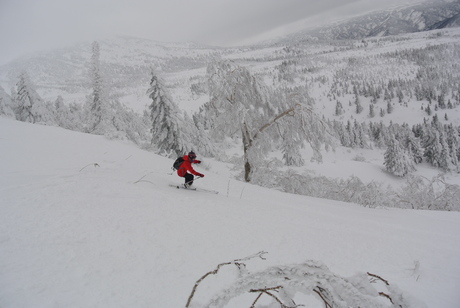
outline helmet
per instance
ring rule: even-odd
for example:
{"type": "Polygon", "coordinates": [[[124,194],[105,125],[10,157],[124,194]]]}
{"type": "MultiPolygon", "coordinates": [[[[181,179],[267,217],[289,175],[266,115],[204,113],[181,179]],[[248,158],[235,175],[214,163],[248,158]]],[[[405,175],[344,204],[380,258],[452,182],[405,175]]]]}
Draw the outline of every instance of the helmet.
{"type": "Polygon", "coordinates": [[[196,154],[192,151],[188,153],[188,157],[193,160],[194,159],[196,158],[196,154]]]}

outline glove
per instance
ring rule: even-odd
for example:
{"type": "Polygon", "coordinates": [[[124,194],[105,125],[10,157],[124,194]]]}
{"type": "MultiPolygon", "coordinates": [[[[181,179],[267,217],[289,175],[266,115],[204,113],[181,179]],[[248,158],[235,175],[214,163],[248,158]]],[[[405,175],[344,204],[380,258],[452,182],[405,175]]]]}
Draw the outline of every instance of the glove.
{"type": "Polygon", "coordinates": [[[199,164],[202,162],[199,160],[195,160],[195,162],[193,163],[199,164]]]}
{"type": "Polygon", "coordinates": [[[198,176],[203,178],[205,176],[203,174],[199,174],[198,176]]]}

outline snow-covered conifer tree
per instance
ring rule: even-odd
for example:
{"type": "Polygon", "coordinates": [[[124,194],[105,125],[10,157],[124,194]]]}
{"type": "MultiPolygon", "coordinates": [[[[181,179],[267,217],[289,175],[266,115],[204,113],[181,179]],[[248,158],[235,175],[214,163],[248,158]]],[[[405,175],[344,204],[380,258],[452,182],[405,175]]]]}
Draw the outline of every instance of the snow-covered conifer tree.
{"type": "Polygon", "coordinates": [[[460,154],[460,139],[458,129],[456,129],[451,123],[447,128],[447,142],[449,147],[450,155],[452,160],[452,164],[455,166],[459,166],[460,154]]]}
{"type": "Polygon", "coordinates": [[[109,117],[110,119],[108,104],[106,97],[105,97],[103,80],[100,67],[100,48],[99,43],[95,41],[92,45],[91,68],[91,78],[92,92],[88,102],[89,108],[88,113],[89,111],[87,122],[89,132],[97,134],[105,134],[109,129],[109,117]]]}
{"type": "Polygon", "coordinates": [[[16,118],[21,121],[35,123],[35,117],[32,113],[32,106],[35,102],[37,98],[36,99],[35,90],[32,94],[28,92],[32,92],[30,88],[30,83],[28,74],[24,71],[20,76],[17,84],[16,106],[16,118]]]}
{"type": "Polygon", "coordinates": [[[8,95],[4,89],[0,86],[0,115],[4,115],[8,117],[15,118],[15,115],[13,101],[10,95],[8,95]]]}
{"type": "Polygon", "coordinates": [[[357,140],[356,136],[357,134],[355,130],[355,126],[351,124],[351,122],[349,119],[346,124],[345,129],[349,137],[349,144],[346,146],[354,148],[357,144],[356,142],[357,140]]]}
{"type": "Polygon", "coordinates": [[[452,170],[453,168],[452,159],[450,153],[449,147],[447,141],[446,132],[445,134],[444,130],[440,133],[440,137],[439,141],[441,146],[441,151],[440,155],[438,159],[439,165],[439,167],[445,170],[452,170]]]}
{"type": "Polygon", "coordinates": [[[57,125],[64,128],[71,129],[71,126],[69,122],[69,109],[64,103],[64,99],[59,95],[56,100],[54,104],[55,112],[55,120],[57,125]]]}
{"type": "Polygon", "coordinates": [[[374,104],[370,104],[369,107],[369,116],[370,118],[374,118],[375,116],[374,104]]]}
{"type": "Polygon", "coordinates": [[[349,146],[350,142],[350,138],[348,133],[345,128],[345,127],[341,122],[337,121],[334,120],[333,124],[333,128],[337,135],[338,139],[339,139],[342,146],[349,146]]]}
{"type": "MultiPolygon", "coordinates": [[[[404,94],[402,90],[400,89],[402,88],[398,88],[397,92],[398,102],[401,103],[402,103],[404,98],[404,94]]],[[[388,113],[390,113],[389,111],[388,113]]]]}
{"type": "Polygon", "coordinates": [[[417,164],[422,162],[423,158],[423,149],[420,144],[420,140],[414,136],[412,132],[411,132],[406,136],[405,143],[405,147],[415,163],[417,164]]]}
{"type": "Polygon", "coordinates": [[[301,166],[305,163],[300,153],[300,149],[303,143],[298,139],[298,135],[295,131],[291,130],[285,130],[282,139],[282,143],[281,148],[283,155],[284,162],[288,166],[301,166]]]}
{"type": "Polygon", "coordinates": [[[196,151],[203,155],[210,157],[215,156],[218,151],[215,145],[210,138],[207,132],[204,128],[201,122],[195,123],[184,111],[183,118],[184,120],[181,126],[182,135],[187,136],[191,147],[196,151]]]}
{"type": "Polygon", "coordinates": [[[359,114],[363,111],[363,108],[361,104],[358,96],[356,94],[354,103],[356,107],[356,113],[359,114]]]}
{"type": "Polygon", "coordinates": [[[151,143],[157,147],[160,154],[172,155],[173,153],[178,156],[182,155],[187,151],[191,150],[190,145],[184,138],[183,134],[181,132],[181,126],[184,120],[182,118],[178,107],[166,92],[164,86],[157,76],[153,72],[150,83],[150,87],[147,92],[147,93],[152,102],[149,107],[150,111],[151,127],[152,138],[151,143]]]}
{"type": "Polygon", "coordinates": [[[412,158],[404,150],[400,145],[398,141],[393,135],[386,151],[384,155],[384,164],[387,170],[397,176],[402,177],[414,171],[415,169],[414,162],[412,158]]]}
{"type": "Polygon", "coordinates": [[[391,114],[393,111],[393,107],[390,100],[389,102],[388,100],[387,105],[387,110],[386,110],[388,114],[391,114]]]}
{"type": "Polygon", "coordinates": [[[424,155],[426,158],[427,162],[432,164],[432,165],[436,167],[440,167],[441,165],[440,159],[442,150],[442,146],[440,142],[440,134],[438,131],[434,129],[430,129],[424,137],[424,141],[423,141],[425,152],[424,150],[424,155]]]}
{"type": "Polygon", "coordinates": [[[84,106],[75,102],[69,103],[69,107],[68,122],[70,129],[77,131],[83,132],[87,132],[85,113],[88,110],[85,110],[84,106]]]}
{"type": "Polygon", "coordinates": [[[17,93],[15,99],[16,118],[21,121],[34,123],[39,122],[43,122],[52,123],[52,117],[50,108],[45,103],[35,90],[35,86],[31,82],[29,76],[26,72],[20,73],[19,79],[17,83],[17,93]]]}
{"type": "Polygon", "coordinates": [[[137,144],[139,144],[143,141],[147,140],[147,136],[148,128],[145,124],[140,116],[132,110],[128,108],[117,100],[116,100],[111,103],[112,117],[111,121],[116,131],[115,134],[121,139],[128,139],[132,141],[137,144]]]}
{"type": "Polygon", "coordinates": [[[344,111],[343,108],[342,104],[338,101],[336,102],[335,115],[338,116],[342,115],[344,111]]]}
{"type": "Polygon", "coordinates": [[[355,119],[353,126],[354,136],[354,144],[359,147],[361,148],[365,148],[366,146],[365,135],[363,127],[359,124],[357,120],[355,119]]]}
{"type": "Polygon", "coordinates": [[[384,91],[384,101],[388,102],[391,101],[391,96],[389,91],[388,88],[385,88],[384,91]]]}

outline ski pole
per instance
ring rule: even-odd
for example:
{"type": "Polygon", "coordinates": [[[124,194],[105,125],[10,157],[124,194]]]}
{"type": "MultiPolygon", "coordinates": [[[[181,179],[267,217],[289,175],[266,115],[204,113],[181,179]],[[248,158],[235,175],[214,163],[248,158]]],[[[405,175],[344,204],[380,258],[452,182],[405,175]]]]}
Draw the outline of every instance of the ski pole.
{"type": "Polygon", "coordinates": [[[197,180],[203,178],[198,176],[196,177],[198,178],[194,178],[194,179],[187,182],[184,184],[189,184],[189,183],[197,180]]]}

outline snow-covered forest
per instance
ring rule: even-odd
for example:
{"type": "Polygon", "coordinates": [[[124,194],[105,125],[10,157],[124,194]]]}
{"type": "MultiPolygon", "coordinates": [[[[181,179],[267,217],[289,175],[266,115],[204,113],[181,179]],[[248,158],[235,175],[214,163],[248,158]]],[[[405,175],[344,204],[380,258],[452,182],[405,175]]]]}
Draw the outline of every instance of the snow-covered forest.
{"type": "MultiPolygon", "coordinates": [[[[341,38],[331,30],[299,34],[251,46],[227,48],[205,46],[189,43],[165,44],[126,36],[96,41],[17,60],[0,67],[0,122],[7,160],[2,162],[4,189],[1,205],[4,215],[0,246],[10,262],[19,255],[13,240],[29,244],[26,231],[51,233],[50,241],[42,233],[35,236],[41,244],[67,246],[62,251],[53,247],[45,253],[34,247],[23,248],[30,254],[38,253],[41,259],[31,269],[50,266],[46,254],[59,261],[54,268],[100,288],[90,277],[98,276],[88,267],[93,260],[101,266],[102,257],[87,258],[72,275],[61,261],[76,264],[75,257],[86,258],[65,241],[72,237],[73,243],[98,251],[97,242],[88,246],[89,230],[78,235],[78,226],[60,205],[77,214],[83,225],[90,224],[77,207],[82,206],[103,223],[91,225],[106,257],[116,239],[107,234],[106,227],[122,238],[123,243],[114,250],[126,259],[111,261],[103,270],[107,278],[116,278],[112,299],[106,292],[100,303],[96,295],[87,293],[88,298],[71,303],[74,291],[60,289],[70,297],[49,291],[68,278],[41,273],[35,272],[32,279],[47,279],[41,298],[39,285],[26,283],[28,257],[21,257],[16,265],[1,264],[0,307],[29,307],[38,300],[38,307],[119,305],[151,306],[153,293],[164,307],[297,307],[310,304],[315,307],[458,307],[458,278],[447,275],[449,270],[460,275],[457,247],[460,204],[460,27],[438,28],[417,32],[341,38]],[[198,154],[205,177],[198,182],[196,196],[169,188],[166,182],[180,181],[170,170],[174,159],[192,150],[198,154]],[[126,271],[144,283],[153,283],[158,289],[149,295],[137,284],[136,299],[122,295],[125,275],[115,268],[137,261],[145,267],[132,265],[126,271]],[[114,204],[113,220],[121,221],[120,215],[130,215],[130,207],[137,207],[129,223],[115,226],[84,202],[105,212],[114,204]],[[173,273],[171,277],[134,252],[134,261],[123,251],[131,247],[156,256],[164,270],[173,273]],[[353,252],[347,248],[364,232],[370,235],[357,245],[363,259],[341,260],[339,246],[353,259],[353,252]],[[221,244],[219,238],[208,234],[210,226],[222,232],[229,243],[222,251],[203,254],[221,244]],[[172,288],[142,275],[146,268],[169,284],[177,284],[178,299],[172,288]],[[184,231],[212,244],[193,247],[197,242],[182,244],[184,231]],[[175,230],[171,239],[145,237],[144,231],[162,233],[169,228],[175,230]],[[36,291],[22,301],[17,298],[20,282],[36,291]],[[236,224],[238,239],[256,233],[254,241],[244,240],[244,247],[230,235],[236,224]],[[249,271],[247,265],[274,254],[267,267],[256,265],[249,271]],[[346,239],[342,244],[335,230],[334,222],[344,227],[346,239]],[[195,226],[180,215],[191,210],[182,203],[197,207],[198,214],[187,214],[195,226]],[[164,246],[164,254],[141,247],[150,243],[164,246]],[[51,223],[52,231],[41,228],[32,215],[51,223]],[[162,208],[155,214],[141,214],[151,203],[162,208]],[[276,212],[280,221],[266,213],[254,224],[254,217],[268,210],[276,212]],[[344,217],[352,226],[330,219],[330,215],[344,217]],[[8,287],[14,271],[20,271],[21,278],[8,287]],[[299,232],[326,239],[303,240],[299,232]],[[434,249],[440,254],[435,259],[426,254],[434,249]],[[220,192],[217,196],[205,193],[206,188],[220,192]],[[212,275],[224,279],[213,286],[212,275]],[[24,224],[21,228],[14,227],[16,217],[24,224]],[[385,265],[385,259],[392,259],[396,267],[385,265]],[[30,195],[24,195],[23,186],[31,187],[30,195]],[[70,226],[74,236],[57,222],[70,226]],[[58,185],[59,191],[50,195],[53,185],[58,185]],[[280,235],[273,236],[274,228],[279,225],[280,235]],[[383,240],[380,250],[372,241],[383,240]],[[80,196],[88,191],[93,201],[80,196]],[[102,196],[89,185],[102,188],[102,196]],[[313,245],[312,251],[297,246],[313,245]],[[64,201],[66,195],[79,201],[64,201]],[[201,218],[210,221],[198,227],[201,218]],[[317,223],[314,214],[325,218],[317,223]],[[223,205],[239,208],[222,210],[223,205]],[[28,144],[18,147],[14,140],[28,144]],[[74,182],[82,186],[71,190],[74,182]],[[212,215],[214,204],[220,209],[212,215]],[[189,259],[182,265],[179,257],[189,259]],[[59,232],[67,239],[60,242],[59,232]],[[137,241],[129,237],[141,234],[137,241]],[[299,241],[290,243],[291,235],[299,241]],[[430,225],[429,232],[420,227],[430,225]],[[308,229],[316,223],[319,229],[308,229]],[[283,247],[291,257],[282,254],[283,247]],[[394,243],[397,251],[391,256],[394,243]]],[[[88,292],[84,285],[74,285],[76,291],[88,292]]]]}
{"type": "MultiPolygon", "coordinates": [[[[121,63],[113,63],[113,54],[96,41],[90,46],[86,64],[82,68],[87,79],[79,87],[88,91],[78,90],[73,82],[40,92],[39,80],[33,80],[27,69],[21,70],[9,95],[2,87],[1,114],[21,121],[58,126],[73,130],[133,141],[141,147],[171,158],[193,149],[201,155],[232,163],[239,172],[236,177],[252,183],[289,192],[358,203],[367,206],[389,206],[420,209],[459,210],[460,192],[458,176],[460,152],[459,138],[460,104],[458,29],[454,28],[413,34],[356,40],[322,41],[311,38],[288,45],[208,51],[208,60],[197,48],[198,57],[169,59],[167,64],[156,62],[128,71],[129,63],[117,74],[121,63]],[[339,147],[356,151],[363,150],[379,153],[385,171],[403,179],[402,191],[387,186],[384,181],[362,179],[354,174],[347,178],[308,174],[312,164],[316,165],[328,151],[335,151],[339,147]],[[436,174],[427,175],[419,168],[437,170],[436,174]],[[84,96],[76,97],[69,92],[77,92],[84,96]],[[131,79],[141,83],[134,87],[131,79]]],[[[355,160],[366,160],[358,154],[355,160]]]]}

